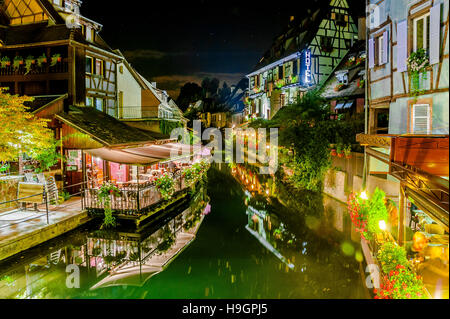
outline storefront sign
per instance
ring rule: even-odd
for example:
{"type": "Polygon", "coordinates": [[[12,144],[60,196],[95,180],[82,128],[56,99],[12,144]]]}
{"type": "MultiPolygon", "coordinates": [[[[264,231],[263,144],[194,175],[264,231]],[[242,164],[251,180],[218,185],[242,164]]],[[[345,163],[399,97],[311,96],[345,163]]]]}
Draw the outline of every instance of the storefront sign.
{"type": "Polygon", "coordinates": [[[311,50],[307,49],[302,52],[301,59],[301,64],[300,81],[302,84],[306,86],[311,84],[311,65],[312,67],[311,50]]]}

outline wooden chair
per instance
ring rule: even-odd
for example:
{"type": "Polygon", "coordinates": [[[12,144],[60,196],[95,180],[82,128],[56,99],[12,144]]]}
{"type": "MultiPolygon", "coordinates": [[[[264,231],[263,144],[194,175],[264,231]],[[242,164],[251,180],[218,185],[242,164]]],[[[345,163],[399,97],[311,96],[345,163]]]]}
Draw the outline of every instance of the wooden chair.
{"type": "Polygon", "coordinates": [[[44,203],[44,184],[28,183],[19,183],[18,190],[18,195],[17,195],[19,204],[24,204],[22,207],[26,209],[26,205],[29,203],[34,204],[35,211],[38,211],[37,205],[44,203]]]}

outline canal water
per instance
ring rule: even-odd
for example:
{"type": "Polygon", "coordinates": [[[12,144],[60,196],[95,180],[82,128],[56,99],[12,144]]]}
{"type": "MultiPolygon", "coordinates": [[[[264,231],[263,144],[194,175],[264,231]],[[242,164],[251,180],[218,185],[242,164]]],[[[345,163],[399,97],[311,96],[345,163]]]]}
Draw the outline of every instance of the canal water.
{"type": "Polygon", "coordinates": [[[112,298],[116,299],[167,298],[235,298],[350,299],[370,298],[364,282],[364,264],[358,236],[354,231],[343,204],[321,195],[293,191],[285,186],[268,181],[263,176],[256,182],[256,176],[242,168],[238,171],[222,164],[211,169],[205,188],[193,193],[192,201],[143,233],[137,234],[129,230],[98,231],[98,225],[89,225],[15,257],[0,264],[0,298],[112,298]]]}

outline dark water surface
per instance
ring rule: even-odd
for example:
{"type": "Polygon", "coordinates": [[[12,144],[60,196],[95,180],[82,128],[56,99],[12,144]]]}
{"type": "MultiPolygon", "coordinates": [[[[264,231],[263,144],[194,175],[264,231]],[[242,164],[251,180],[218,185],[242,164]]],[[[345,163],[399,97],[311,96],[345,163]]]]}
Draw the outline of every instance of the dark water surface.
{"type": "Polygon", "coordinates": [[[229,167],[211,168],[207,188],[208,196],[204,196],[177,212],[178,216],[169,218],[160,224],[151,228],[145,234],[135,234],[129,231],[97,232],[98,226],[85,227],[31,250],[0,264],[0,298],[253,298],[304,298],[308,299],[337,298],[369,298],[363,282],[364,268],[358,235],[354,233],[344,205],[327,197],[294,192],[282,186],[275,187],[276,200],[251,192],[251,187],[238,182],[242,173],[232,174],[229,167]],[[211,209],[209,214],[203,208],[209,196],[211,209]],[[80,272],[79,289],[75,277],[74,269],[80,272]]]}

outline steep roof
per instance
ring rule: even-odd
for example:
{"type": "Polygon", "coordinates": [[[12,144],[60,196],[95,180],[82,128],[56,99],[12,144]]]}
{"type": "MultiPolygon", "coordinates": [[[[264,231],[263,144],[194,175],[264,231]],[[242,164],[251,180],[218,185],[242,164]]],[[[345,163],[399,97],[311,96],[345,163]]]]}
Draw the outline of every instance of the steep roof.
{"type": "Polygon", "coordinates": [[[102,112],[90,107],[79,107],[71,106],[69,112],[62,112],[56,115],[57,118],[67,124],[88,135],[95,140],[106,146],[115,146],[136,144],[143,143],[148,143],[148,144],[156,142],[160,136],[156,137],[150,133],[130,126],[102,112]]]}
{"type": "Polygon", "coordinates": [[[315,36],[322,21],[330,10],[329,4],[330,0],[311,0],[308,4],[308,8],[299,13],[280,34],[276,36],[270,48],[266,52],[257,65],[253,68],[252,73],[268,65],[286,57],[296,52],[302,51],[304,48],[308,47],[315,36]],[[298,42],[295,38],[299,38],[298,42]]]}
{"type": "Polygon", "coordinates": [[[358,57],[365,52],[365,41],[359,41],[354,44],[350,50],[333,72],[323,86],[322,93],[322,97],[328,99],[343,98],[347,98],[365,95],[365,91],[364,87],[358,89],[358,83],[361,78],[360,73],[365,70],[365,63],[361,63],[361,64],[357,66],[354,63],[352,66],[348,66],[347,63],[351,57],[358,57]],[[345,88],[337,92],[334,89],[338,83],[336,76],[338,72],[344,72],[348,70],[348,86],[345,88]]]}
{"type": "Polygon", "coordinates": [[[50,105],[58,101],[59,100],[67,97],[67,93],[62,95],[55,95],[39,96],[35,96],[33,97],[33,101],[25,102],[24,103],[25,106],[28,107],[28,111],[33,113],[50,105]]]}

